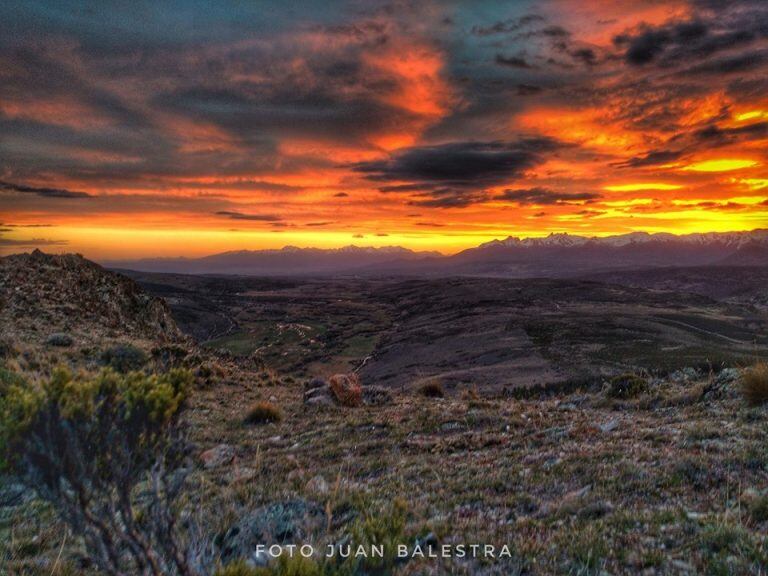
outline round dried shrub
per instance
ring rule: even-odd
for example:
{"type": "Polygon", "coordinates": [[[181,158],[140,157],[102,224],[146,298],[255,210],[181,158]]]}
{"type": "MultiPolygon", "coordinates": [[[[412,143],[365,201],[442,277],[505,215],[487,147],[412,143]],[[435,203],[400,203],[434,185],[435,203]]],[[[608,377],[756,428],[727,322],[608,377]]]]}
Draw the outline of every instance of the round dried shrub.
{"type": "Polygon", "coordinates": [[[634,398],[648,391],[648,383],[646,379],[640,376],[633,374],[623,374],[610,379],[607,391],[607,396],[611,398],[622,399],[634,398]]]}

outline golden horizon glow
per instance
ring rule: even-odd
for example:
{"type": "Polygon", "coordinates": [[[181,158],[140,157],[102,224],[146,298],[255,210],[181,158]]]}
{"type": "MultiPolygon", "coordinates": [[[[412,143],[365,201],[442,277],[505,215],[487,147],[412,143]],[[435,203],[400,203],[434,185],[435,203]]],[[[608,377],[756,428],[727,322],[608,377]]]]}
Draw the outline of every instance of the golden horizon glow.
{"type": "Polygon", "coordinates": [[[700,172],[724,172],[744,169],[753,167],[759,165],[758,161],[745,159],[715,159],[711,160],[707,160],[695,163],[684,167],[682,170],[700,172]]]}
{"type": "Polygon", "coordinates": [[[123,24],[107,43],[100,18],[60,19],[57,11],[20,5],[14,17],[21,34],[0,44],[0,254],[38,247],[48,250],[79,252],[103,259],[163,256],[200,256],[223,251],[293,246],[331,248],[354,244],[455,252],[495,238],[544,236],[558,232],[600,237],[637,231],[680,233],[768,228],[768,97],[760,91],[768,66],[751,54],[768,49],[768,37],[724,47],[714,41],[716,33],[742,39],[745,20],[737,2],[710,9],[693,0],[659,2],[550,0],[527,3],[493,3],[469,11],[464,3],[425,1],[389,9],[364,1],[347,11],[335,5],[305,11],[298,20],[284,6],[263,13],[248,3],[189,7],[190,13],[211,24],[203,36],[182,25],[170,35],[157,31],[180,16],[162,3],[141,18],[122,5],[110,8],[123,24]],[[28,43],[30,23],[41,19],[40,29],[58,31],[28,43]],[[736,74],[721,67],[725,56],[751,64],[736,74]],[[683,42],[676,31],[687,22],[702,34],[683,42]]]}
{"type": "Polygon", "coordinates": [[[678,190],[684,187],[681,185],[662,183],[632,183],[630,184],[612,185],[604,186],[604,190],[616,192],[646,191],[647,190],[678,190]]]}

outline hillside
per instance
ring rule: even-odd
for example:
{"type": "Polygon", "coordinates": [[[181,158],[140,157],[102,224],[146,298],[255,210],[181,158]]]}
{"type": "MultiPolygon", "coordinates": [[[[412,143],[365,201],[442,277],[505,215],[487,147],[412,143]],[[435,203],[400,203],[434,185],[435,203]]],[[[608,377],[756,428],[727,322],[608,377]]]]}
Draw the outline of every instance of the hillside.
{"type": "Polygon", "coordinates": [[[79,255],[50,255],[37,250],[29,254],[21,254],[0,258],[0,331],[8,337],[30,343],[43,344],[53,334],[59,333],[81,344],[98,342],[105,338],[121,337],[159,342],[173,342],[183,338],[164,301],[150,296],[140,289],[135,282],[126,277],[109,271],[79,255]]]}
{"type": "MultiPolygon", "coordinates": [[[[766,406],[749,406],[740,393],[741,367],[752,361],[755,337],[764,339],[766,318],[762,312],[702,296],[588,281],[486,279],[310,281],[144,274],[136,274],[145,289],[168,298],[185,331],[201,335],[228,329],[230,320],[243,332],[215,339],[216,346],[173,345],[173,364],[190,368],[196,380],[183,417],[190,443],[181,517],[198,532],[214,566],[244,559],[231,575],[283,576],[287,574],[477,576],[761,574],[768,561],[768,471],[766,406]],[[258,545],[313,543],[316,548],[382,541],[406,546],[410,554],[381,566],[368,558],[347,562],[315,556],[294,571],[259,552],[258,545]],[[373,350],[375,357],[360,369],[364,402],[355,407],[307,400],[317,381],[358,364],[373,350]],[[256,420],[254,407],[267,405],[280,418],[256,420]],[[457,554],[460,546],[483,543],[480,554],[457,554]],[[428,546],[448,546],[449,555],[430,558],[428,546]],[[603,361],[604,374],[582,370],[603,361]],[[668,364],[666,369],[650,369],[656,361],[668,364]]],[[[178,337],[165,305],[128,279],[75,256],[49,256],[37,253],[1,260],[4,338],[15,345],[1,351],[0,364],[33,380],[43,376],[27,342],[44,351],[46,366],[65,360],[92,374],[103,368],[101,349],[120,339],[155,347],[178,337]],[[90,345],[83,348],[61,348],[44,344],[50,323],[90,345]]],[[[45,504],[11,477],[0,475],[0,572],[30,576],[55,573],[98,576],[80,541],[45,504]]],[[[167,370],[167,364],[147,357],[138,369],[147,372],[167,370]]],[[[147,495],[142,485],[136,502],[147,495]]]]}

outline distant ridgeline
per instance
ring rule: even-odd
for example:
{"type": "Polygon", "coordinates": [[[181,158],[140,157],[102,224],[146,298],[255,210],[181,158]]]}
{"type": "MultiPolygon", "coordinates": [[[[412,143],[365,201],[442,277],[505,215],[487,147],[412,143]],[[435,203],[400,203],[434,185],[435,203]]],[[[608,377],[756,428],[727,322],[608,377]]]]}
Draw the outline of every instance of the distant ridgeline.
{"type": "Polygon", "coordinates": [[[540,276],[563,277],[598,271],[656,266],[768,266],[768,230],[755,230],[747,232],[690,234],[679,236],[667,233],[651,234],[639,232],[601,238],[556,234],[541,238],[522,239],[514,237],[489,242],[451,256],[444,256],[435,252],[416,252],[400,247],[385,247],[379,248],[350,246],[331,250],[289,247],[278,250],[234,251],[198,258],[168,258],[105,262],[108,267],[153,272],[169,272],[199,274],[228,274],[273,276],[349,274],[374,275],[392,274],[413,275],[468,275],[520,277],[540,276]]]}

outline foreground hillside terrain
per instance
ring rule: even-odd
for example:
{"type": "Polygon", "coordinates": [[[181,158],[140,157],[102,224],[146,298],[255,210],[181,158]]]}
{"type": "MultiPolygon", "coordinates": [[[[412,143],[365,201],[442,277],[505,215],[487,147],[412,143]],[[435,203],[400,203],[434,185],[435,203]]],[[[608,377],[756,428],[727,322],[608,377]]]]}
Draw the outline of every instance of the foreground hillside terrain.
{"type": "MultiPolygon", "coordinates": [[[[765,407],[750,407],[740,393],[742,369],[765,352],[766,314],[760,306],[703,295],[585,281],[355,280],[326,281],[135,275],[146,291],[162,296],[186,337],[177,335],[174,321],[157,311],[142,316],[134,310],[137,293],[150,311],[166,310],[164,303],[147,295],[135,283],[84,261],[36,254],[33,260],[1,260],[3,366],[35,380],[62,362],[77,370],[95,371],[113,362],[115,345],[145,353],[129,355],[135,369],[159,372],[172,363],[193,369],[196,381],[185,419],[196,450],[188,497],[222,564],[244,557],[253,566],[267,563],[256,551],[257,544],[307,542],[321,545],[377,540],[414,546],[476,544],[509,547],[509,556],[405,558],[386,568],[363,562],[355,570],[362,574],[763,574],[768,566],[768,431],[765,407]],[[377,390],[377,399],[356,407],[305,403],[305,385],[310,378],[348,370],[358,366],[364,390],[377,390]],[[68,308],[51,295],[26,312],[15,294],[51,292],[51,279],[65,273],[84,277],[68,308]],[[251,406],[264,401],[279,410],[280,418],[253,420],[251,406]],[[113,308],[143,321],[110,326],[113,308]],[[625,389],[614,376],[626,372],[643,375],[625,389]],[[111,294],[103,312],[93,306],[100,294],[111,294]]],[[[0,572],[12,574],[95,574],[77,541],[36,496],[6,476],[0,482],[0,572]]],[[[279,562],[270,562],[266,573],[289,574],[279,562]]],[[[317,574],[317,563],[292,574],[317,574]]],[[[346,573],[325,562],[325,573],[346,573]]]]}

